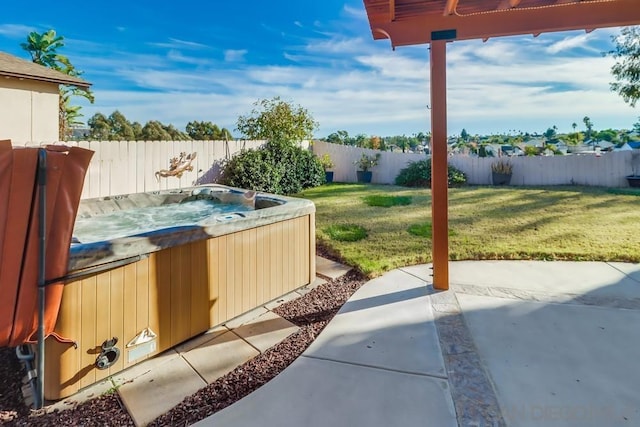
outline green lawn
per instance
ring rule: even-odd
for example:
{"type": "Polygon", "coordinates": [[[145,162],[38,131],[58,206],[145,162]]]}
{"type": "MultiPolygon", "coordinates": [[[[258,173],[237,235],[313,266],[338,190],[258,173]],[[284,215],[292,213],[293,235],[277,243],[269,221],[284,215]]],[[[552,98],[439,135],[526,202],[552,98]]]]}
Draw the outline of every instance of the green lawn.
{"type": "MultiPolygon", "coordinates": [[[[507,188],[467,186],[449,189],[449,230],[450,260],[503,259],[587,260],[640,262],[640,193],[608,191],[604,189],[585,187],[532,187],[507,188]]],[[[431,262],[431,198],[429,190],[383,185],[331,184],[307,190],[299,195],[315,202],[317,235],[321,244],[342,258],[345,263],[358,267],[362,272],[372,277],[401,266],[431,262]],[[368,236],[360,241],[338,241],[330,237],[330,226],[347,225],[362,225],[368,236]],[[393,200],[412,201],[407,206],[399,203],[388,207],[370,206],[372,200],[378,200],[380,196],[393,196],[393,200]]]]}

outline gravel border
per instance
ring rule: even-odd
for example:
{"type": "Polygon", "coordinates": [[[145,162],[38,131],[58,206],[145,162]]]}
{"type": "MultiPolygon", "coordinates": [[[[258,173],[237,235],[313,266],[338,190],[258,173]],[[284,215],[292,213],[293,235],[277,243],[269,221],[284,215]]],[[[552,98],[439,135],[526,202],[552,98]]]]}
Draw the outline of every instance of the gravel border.
{"type": "MultiPolygon", "coordinates": [[[[185,399],[175,407],[152,422],[149,426],[165,426],[190,425],[211,415],[249,394],[272,379],[295,360],[312,342],[354,292],[366,282],[366,278],[352,269],[346,275],[323,284],[294,300],[285,303],[271,311],[300,327],[298,331],[265,352],[252,359],[185,399]]],[[[24,405],[21,392],[21,381],[24,374],[12,348],[0,348],[0,423],[12,426],[55,426],[88,425],[131,426],[135,425],[116,393],[101,396],[66,410],[47,413],[30,410],[24,405]]],[[[328,253],[321,256],[333,258],[328,253]]]]}

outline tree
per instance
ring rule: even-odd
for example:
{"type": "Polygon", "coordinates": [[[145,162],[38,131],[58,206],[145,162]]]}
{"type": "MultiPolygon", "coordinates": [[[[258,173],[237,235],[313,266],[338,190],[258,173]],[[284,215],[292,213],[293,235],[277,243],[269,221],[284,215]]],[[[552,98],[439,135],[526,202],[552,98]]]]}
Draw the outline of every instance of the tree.
{"type": "Polygon", "coordinates": [[[101,113],[97,113],[89,119],[87,123],[89,127],[89,131],[88,138],[92,140],[103,141],[109,141],[111,134],[111,126],[108,119],[101,113]]]}
{"type": "Polygon", "coordinates": [[[108,121],[110,126],[110,140],[118,141],[122,140],[127,141],[131,141],[137,139],[133,128],[130,122],[126,118],[123,114],[116,110],[108,117],[108,121]]]}
{"type": "Polygon", "coordinates": [[[557,127],[554,125],[553,127],[549,128],[544,132],[543,136],[546,138],[547,142],[553,142],[557,140],[557,127]]]}
{"type": "Polygon", "coordinates": [[[615,45],[615,49],[607,53],[616,59],[616,63],[611,67],[611,72],[616,81],[610,84],[611,90],[618,93],[631,107],[635,107],[636,103],[640,97],[640,27],[628,27],[622,29],[620,35],[611,37],[615,45]]]}
{"type": "Polygon", "coordinates": [[[585,116],[583,119],[584,125],[585,123],[586,131],[585,136],[586,140],[587,140],[591,139],[593,128],[593,124],[588,116],[585,116]]]}
{"type": "Polygon", "coordinates": [[[220,129],[217,125],[209,121],[205,122],[193,121],[187,124],[186,129],[186,133],[191,139],[198,140],[228,140],[233,138],[230,132],[225,128],[220,129]]]}
{"type": "Polygon", "coordinates": [[[463,128],[461,132],[460,137],[463,141],[467,141],[469,139],[469,135],[467,131],[463,128]]]}
{"type": "MultiPolygon", "coordinates": [[[[21,47],[30,54],[33,62],[58,71],[73,77],[79,77],[83,73],[74,67],[67,57],[58,53],[57,49],[64,47],[64,37],[58,36],[54,30],[50,30],[41,34],[34,32],[29,33],[26,43],[21,43],[21,47]]],[[[73,126],[81,124],[79,118],[83,116],[80,112],[81,107],[77,106],[71,106],[70,101],[72,96],[81,96],[93,103],[94,99],[93,93],[87,88],[83,88],[63,85],[60,86],[59,109],[59,138],[63,140],[71,136],[73,126]]]]}
{"type": "Polygon", "coordinates": [[[295,106],[282,100],[278,97],[260,100],[254,103],[254,108],[249,115],[239,117],[237,121],[237,130],[243,134],[247,139],[263,139],[290,143],[297,142],[307,139],[312,139],[314,130],[319,126],[308,111],[300,106],[295,106]]]}
{"type": "Polygon", "coordinates": [[[175,141],[181,141],[190,139],[186,136],[188,135],[174,127],[172,124],[166,125],[161,124],[161,125],[163,129],[169,136],[170,137],[166,140],[175,141]]]}
{"type": "Polygon", "coordinates": [[[153,121],[148,121],[142,129],[142,139],[148,141],[155,141],[172,140],[171,135],[165,130],[163,125],[158,121],[151,120],[153,121]]]}
{"type": "Polygon", "coordinates": [[[564,136],[563,141],[568,145],[576,146],[582,143],[582,142],[584,138],[582,133],[580,132],[574,132],[568,134],[564,136]]]}
{"type": "Polygon", "coordinates": [[[349,140],[349,136],[347,131],[343,130],[337,130],[339,131],[333,133],[326,137],[326,141],[331,143],[338,144],[342,144],[347,145],[347,141],[349,140]]]}

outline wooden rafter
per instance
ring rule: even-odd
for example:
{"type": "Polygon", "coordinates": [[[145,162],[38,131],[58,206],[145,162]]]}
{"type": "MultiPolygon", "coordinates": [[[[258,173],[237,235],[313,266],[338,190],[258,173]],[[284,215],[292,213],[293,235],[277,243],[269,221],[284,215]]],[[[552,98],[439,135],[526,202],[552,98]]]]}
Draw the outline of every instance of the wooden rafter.
{"type": "Polygon", "coordinates": [[[390,21],[395,21],[395,0],[389,0],[389,7],[390,21]]]}
{"type": "Polygon", "coordinates": [[[446,16],[454,14],[456,8],[458,3],[458,0],[447,0],[444,11],[443,15],[446,16]]]}

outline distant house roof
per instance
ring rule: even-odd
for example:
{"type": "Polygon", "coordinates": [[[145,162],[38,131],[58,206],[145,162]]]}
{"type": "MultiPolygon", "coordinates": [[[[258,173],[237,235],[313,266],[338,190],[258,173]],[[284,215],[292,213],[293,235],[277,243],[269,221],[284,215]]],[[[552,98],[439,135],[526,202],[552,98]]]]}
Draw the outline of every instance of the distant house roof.
{"type": "Polygon", "coordinates": [[[631,148],[636,149],[640,149],[640,141],[629,141],[631,142],[627,142],[627,143],[631,148]]]}
{"type": "Polygon", "coordinates": [[[63,73],[26,60],[24,60],[4,52],[0,52],[0,76],[10,77],[47,82],[88,88],[91,84],[83,79],[67,75],[63,73]]]}

